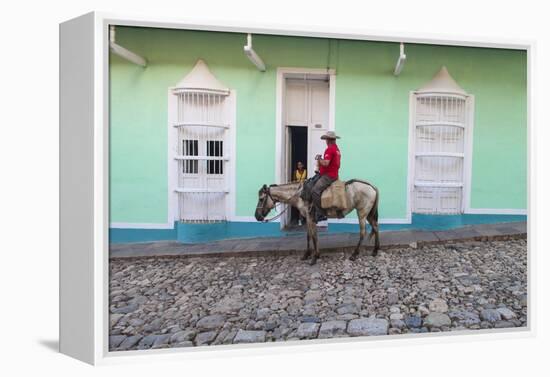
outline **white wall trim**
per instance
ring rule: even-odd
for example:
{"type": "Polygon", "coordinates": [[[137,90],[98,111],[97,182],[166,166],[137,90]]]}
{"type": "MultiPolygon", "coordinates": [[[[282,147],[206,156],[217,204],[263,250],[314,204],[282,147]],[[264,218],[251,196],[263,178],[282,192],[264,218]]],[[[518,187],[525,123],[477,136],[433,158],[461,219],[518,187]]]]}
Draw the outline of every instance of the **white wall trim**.
{"type": "Polygon", "coordinates": [[[478,214],[501,215],[527,215],[528,211],[527,209],[504,209],[482,208],[468,208],[465,210],[465,214],[478,214]]]}
{"type": "MultiPolygon", "coordinates": [[[[110,223],[109,228],[112,229],[174,229],[174,223],[110,223]]],[[[411,224],[411,220],[406,218],[388,218],[384,219],[380,219],[378,224],[411,224]]],[[[233,216],[226,219],[230,222],[247,222],[254,223],[259,222],[252,216],[233,216]]],[[[358,220],[354,218],[346,218],[342,219],[329,219],[328,223],[354,224],[358,224],[358,220]]],[[[273,223],[280,223],[280,219],[276,219],[273,223]]],[[[522,211],[520,210],[507,210],[510,211],[522,211]]],[[[485,211],[491,211],[488,209],[485,211]]],[[[497,211],[499,210],[492,210],[497,211]]]]}
{"type": "MultiPolygon", "coordinates": [[[[411,220],[407,218],[384,218],[386,219],[381,218],[378,222],[380,224],[411,224],[411,220]]],[[[338,224],[336,223],[345,224],[358,224],[358,219],[354,218],[346,218],[342,219],[328,219],[328,223],[333,224],[338,224]]]]}
{"type": "MultiPolygon", "coordinates": [[[[259,223],[255,218],[254,216],[235,216],[228,218],[228,221],[233,222],[257,222],[259,223]]],[[[281,219],[277,219],[273,221],[275,223],[279,223],[281,219]]]]}
{"type": "Polygon", "coordinates": [[[325,68],[315,68],[293,67],[277,67],[277,78],[279,75],[294,74],[301,74],[324,75],[328,75],[332,76],[336,74],[336,70],[332,68],[327,69],[325,68]]]}
{"type": "Polygon", "coordinates": [[[162,223],[136,223],[116,222],[112,222],[108,225],[110,229],[174,229],[174,222],[162,223]]]}

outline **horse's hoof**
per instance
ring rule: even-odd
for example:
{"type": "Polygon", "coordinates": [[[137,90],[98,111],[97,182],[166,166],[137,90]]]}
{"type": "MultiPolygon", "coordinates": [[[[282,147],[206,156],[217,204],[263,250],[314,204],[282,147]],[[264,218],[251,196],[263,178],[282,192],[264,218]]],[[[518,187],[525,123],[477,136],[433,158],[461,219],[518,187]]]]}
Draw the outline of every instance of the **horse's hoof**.
{"type": "Polygon", "coordinates": [[[355,261],[357,259],[357,255],[356,254],[352,254],[349,258],[350,261],[355,261]]]}
{"type": "Polygon", "coordinates": [[[302,255],[301,260],[307,260],[309,258],[310,254],[308,253],[309,254],[304,254],[302,255]]]}
{"type": "Polygon", "coordinates": [[[317,258],[318,257],[313,257],[310,262],[311,267],[312,266],[316,264],[317,258]]]}
{"type": "Polygon", "coordinates": [[[378,252],[378,250],[373,250],[372,255],[373,256],[377,256],[378,252]]]}

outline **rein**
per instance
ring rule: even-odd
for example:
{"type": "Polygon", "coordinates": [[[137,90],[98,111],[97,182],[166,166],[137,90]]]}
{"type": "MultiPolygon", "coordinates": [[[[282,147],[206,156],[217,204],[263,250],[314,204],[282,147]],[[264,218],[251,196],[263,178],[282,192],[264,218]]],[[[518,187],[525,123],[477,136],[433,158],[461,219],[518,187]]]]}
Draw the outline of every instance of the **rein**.
{"type": "Polygon", "coordinates": [[[278,219],[279,218],[290,208],[290,205],[289,205],[281,212],[273,217],[268,219],[264,219],[263,222],[271,222],[278,219]]]}

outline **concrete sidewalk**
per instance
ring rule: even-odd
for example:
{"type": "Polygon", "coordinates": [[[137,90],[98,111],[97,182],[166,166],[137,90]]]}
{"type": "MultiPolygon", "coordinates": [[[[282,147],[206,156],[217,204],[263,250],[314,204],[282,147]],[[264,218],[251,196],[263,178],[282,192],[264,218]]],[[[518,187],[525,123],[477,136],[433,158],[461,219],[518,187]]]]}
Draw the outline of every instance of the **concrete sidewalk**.
{"type": "MultiPolygon", "coordinates": [[[[248,256],[285,255],[301,253],[306,249],[306,240],[305,233],[298,233],[294,235],[281,237],[267,237],[243,239],[232,239],[208,243],[192,244],[184,244],[172,241],[162,242],[131,243],[110,245],[110,258],[127,258],[161,256],[248,256]]],[[[381,248],[385,249],[408,246],[414,243],[418,246],[437,243],[476,240],[485,240],[515,238],[525,238],[527,233],[527,222],[514,222],[512,223],[482,224],[442,231],[409,230],[397,231],[386,231],[380,233],[381,248]]],[[[358,242],[359,233],[320,233],[319,240],[319,246],[322,251],[339,251],[352,250],[358,242]]],[[[371,248],[374,241],[367,242],[365,239],[364,246],[371,248]]]]}

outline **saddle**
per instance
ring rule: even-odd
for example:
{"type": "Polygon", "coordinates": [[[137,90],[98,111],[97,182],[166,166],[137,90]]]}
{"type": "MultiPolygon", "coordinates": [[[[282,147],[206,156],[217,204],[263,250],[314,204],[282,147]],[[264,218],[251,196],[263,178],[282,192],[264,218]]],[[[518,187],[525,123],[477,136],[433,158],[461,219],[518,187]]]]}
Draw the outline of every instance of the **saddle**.
{"type": "Polygon", "coordinates": [[[327,210],[327,214],[332,210],[337,212],[349,208],[348,198],[346,194],[346,183],[340,180],[336,180],[326,189],[323,192],[321,196],[321,204],[322,208],[327,210]]]}
{"type": "MultiPolygon", "coordinates": [[[[321,196],[321,207],[326,210],[326,214],[331,217],[344,218],[343,210],[349,207],[348,198],[346,194],[346,182],[338,180],[335,180],[328,188],[324,190],[321,196]]],[[[315,183],[319,176],[316,175],[306,180],[301,195],[302,199],[311,202],[312,198],[311,195],[311,191],[315,183]]]]}

